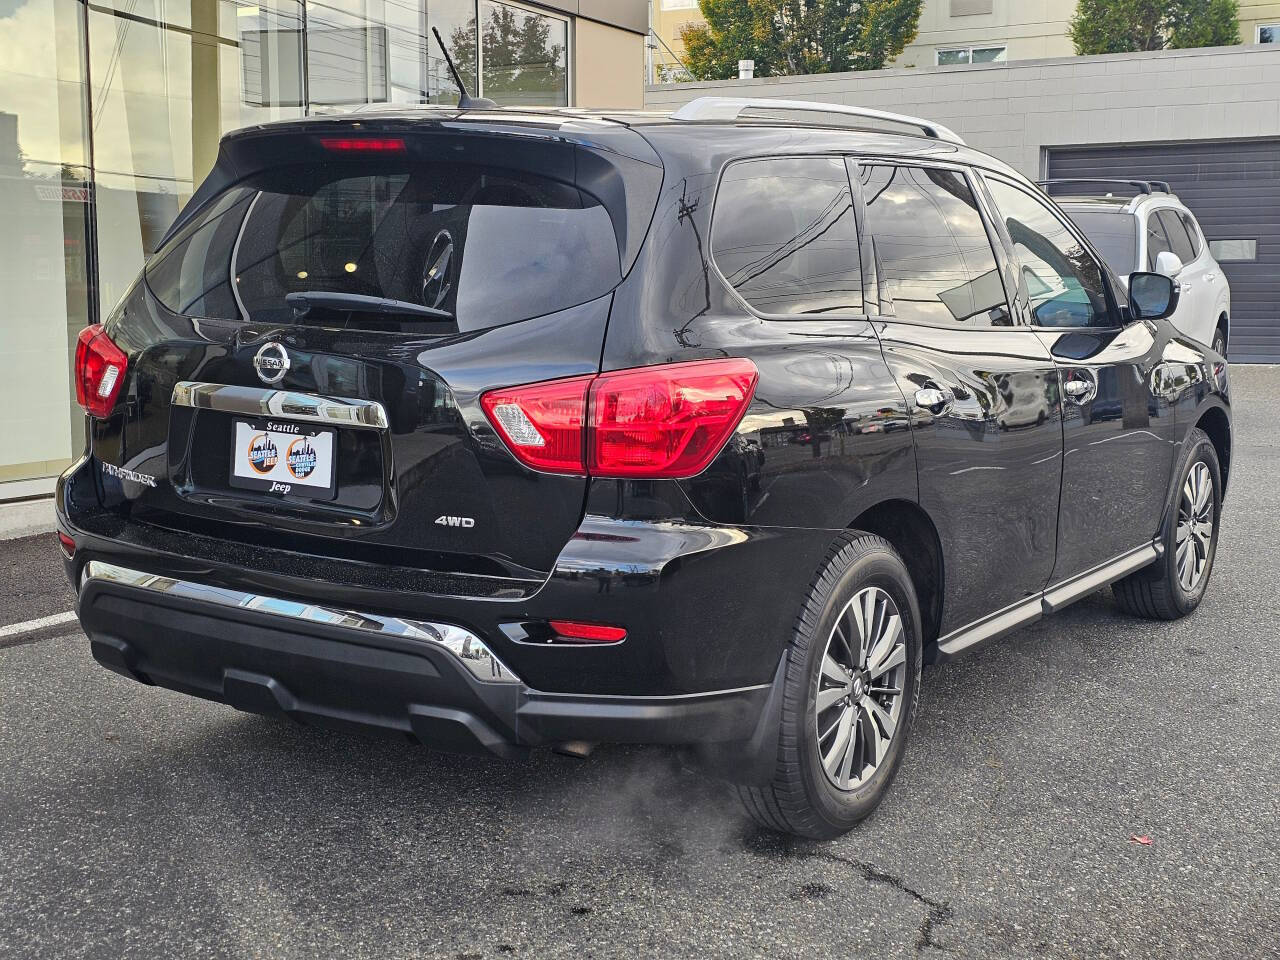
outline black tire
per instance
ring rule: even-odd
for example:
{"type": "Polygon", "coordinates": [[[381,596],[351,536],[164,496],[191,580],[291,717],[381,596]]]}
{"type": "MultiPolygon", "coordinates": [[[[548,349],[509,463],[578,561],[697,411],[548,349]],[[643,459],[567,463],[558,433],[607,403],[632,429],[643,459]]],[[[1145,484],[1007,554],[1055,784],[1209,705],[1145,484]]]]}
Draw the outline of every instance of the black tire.
{"type": "Polygon", "coordinates": [[[1221,327],[1217,327],[1215,331],[1212,344],[1212,349],[1225,358],[1227,354],[1227,338],[1225,330],[1221,327]]]}
{"type": "MultiPolygon", "coordinates": [[[[786,656],[782,711],[775,768],[769,785],[736,787],[749,816],[765,828],[815,839],[829,839],[842,835],[877,809],[900,764],[917,707],[922,656],[919,607],[914,587],[905,565],[893,547],[881,537],[854,531],[836,541],[814,580],[798,615],[786,656]],[[901,682],[898,720],[878,763],[862,768],[873,770],[862,785],[842,790],[828,776],[820,759],[817,700],[821,683],[827,683],[824,693],[831,692],[830,680],[819,680],[828,642],[834,642],[836,628],[855,597],[863,596],[867,588],[877,588],[892,599],[901,622],[905,651],[904,663],[880,678],[895,677],[901,682]]],[[[853,726],[853,736],[863,736],[863,725],[853,726]]],[[[871,750],[864,736],[857,750],[871,750]]],[[[847,709],[838,703],[826,710],[847,709]]]]}
{"type": "Polygon", "coordinates": [[[1173,620],[1186,616],[1196,609],[1204,596],[1211,575],[1216,552],[1222,500],[1221,471],[1216,451],[1207,435],[1198,429],[1191,434],[1179,473],[1164,539],[1164,553],[1157,562],[1113,584],[1113,592],[1121,607],[1130,614],[1148,619],[1173,620]],[[1211,529],[1203,568],[1190,590],[1186,589],[1179,577],[1179,515],[1184,488],[1198,463],[1205,466],[1212,481],[1212,510],[1211,529]]]}

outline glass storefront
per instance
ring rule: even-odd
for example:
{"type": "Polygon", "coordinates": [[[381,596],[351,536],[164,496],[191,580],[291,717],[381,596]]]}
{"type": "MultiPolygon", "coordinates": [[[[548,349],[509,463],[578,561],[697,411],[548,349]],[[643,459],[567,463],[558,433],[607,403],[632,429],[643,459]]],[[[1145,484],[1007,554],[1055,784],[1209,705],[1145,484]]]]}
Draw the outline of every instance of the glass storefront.
{"type": "Polygon", "coordinates": [[[108,314],[216,158],[218,139],[227,130],[271,120],[349,110],[368,103],[453,103],[458,94],[429,29],[438,28],[471,92],[507,105],[568,105],[570,101],[570,17],[499,0],[48,0],[0,0],[0,32],[7,54],[0,62],[0,204],[7,228],[0,232],[0,284],[8,295],[0,333],[0,483],[55,477],[81,448],[83,429],[70,376],[76,335],[83,326],[108,314]]]}

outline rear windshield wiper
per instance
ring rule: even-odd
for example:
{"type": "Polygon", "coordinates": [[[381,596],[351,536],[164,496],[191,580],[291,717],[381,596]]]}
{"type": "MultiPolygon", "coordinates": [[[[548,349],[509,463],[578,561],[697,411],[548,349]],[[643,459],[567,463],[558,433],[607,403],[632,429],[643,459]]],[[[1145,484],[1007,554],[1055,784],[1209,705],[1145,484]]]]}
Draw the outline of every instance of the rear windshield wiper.
{"type": "Polygon", "coordinates": [[[374,313],[413,317],[435,321],[454,321],[454,315],[449,311],[401,300],[348,293],[327,291],[288,292],[285,299],[297,318],[305,317],[312,309],[346,312],[374,313]]]}

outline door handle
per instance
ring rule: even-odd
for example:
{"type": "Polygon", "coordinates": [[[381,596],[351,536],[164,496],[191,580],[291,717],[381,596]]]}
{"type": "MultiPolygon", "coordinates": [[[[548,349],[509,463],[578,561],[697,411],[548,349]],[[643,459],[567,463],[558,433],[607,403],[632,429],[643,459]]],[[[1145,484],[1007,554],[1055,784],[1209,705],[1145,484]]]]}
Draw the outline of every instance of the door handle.
{"type": "Polygon", "coordinates": [[[1209,282],[1215,281],[1217,277],[1216,273],[1211,272],[1204,275],[1204,281],[1209,282]]]}
{"type": "Polygon", "coordinates": [[[1063,390],[1068,400],[1078,404],[1082,404],[1092,399],[1096,391],[1096,385],[1092,378],[1074,374],[1063,383],[1063,390]]]}
{"type": "Polygon", "coordinates": [[[931,386],[918,389],[915,393],[915,402],[917,406],[936,414],[941,412],[954,401],[954,395],[951,390],[945,387],[931,386]]]}

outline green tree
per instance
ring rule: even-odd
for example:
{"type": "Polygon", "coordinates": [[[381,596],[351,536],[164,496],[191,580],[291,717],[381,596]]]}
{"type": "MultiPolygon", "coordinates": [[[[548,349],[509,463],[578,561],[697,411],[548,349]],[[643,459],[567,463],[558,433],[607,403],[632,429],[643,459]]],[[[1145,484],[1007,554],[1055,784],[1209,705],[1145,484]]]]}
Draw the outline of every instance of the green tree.
{"type": "Polygon", "coordinates": [[[686,51],[686,64],[695,79],[728,79],[737,77],[739,59],[754,59],[756,76],[777,76],[879,69],[896,57],[916,38],[922,0],[699,0],[705,23],[689,24],[680,30],[686,51]]]}
{"type": "Polygon", "coordinates": [[[1086,55],[1179,48],[1228,45],[1239,43],[1238,0],[1080,0],[1068,31],[1078,55],[1086,55]]]}

